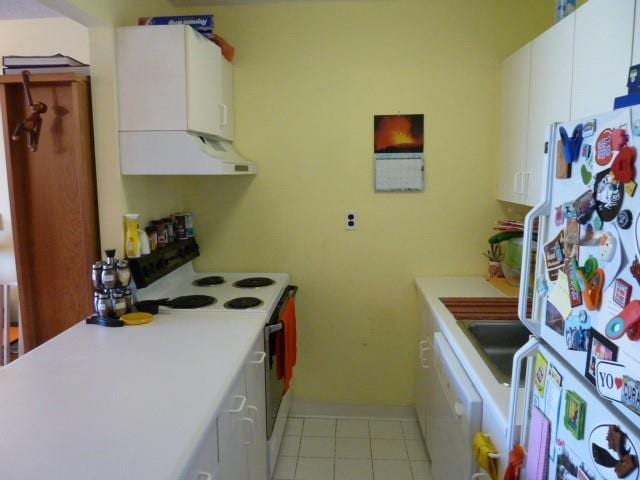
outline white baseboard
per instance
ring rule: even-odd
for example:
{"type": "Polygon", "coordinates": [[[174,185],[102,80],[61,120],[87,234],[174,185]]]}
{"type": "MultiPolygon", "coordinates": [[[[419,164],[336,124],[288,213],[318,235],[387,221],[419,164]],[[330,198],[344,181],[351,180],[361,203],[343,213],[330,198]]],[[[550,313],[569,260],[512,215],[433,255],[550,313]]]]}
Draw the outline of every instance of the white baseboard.
{"type": "Polygon", "coordinates": [[[302,417],[320,417],[343,418],[378,418],[402,420],[416,420],[417,418],[414,405],[397,406],[375,405],[348,404],[324,402],[317,402],[299,399],[294,396],[289,412],[289,416],[302,417]]]}

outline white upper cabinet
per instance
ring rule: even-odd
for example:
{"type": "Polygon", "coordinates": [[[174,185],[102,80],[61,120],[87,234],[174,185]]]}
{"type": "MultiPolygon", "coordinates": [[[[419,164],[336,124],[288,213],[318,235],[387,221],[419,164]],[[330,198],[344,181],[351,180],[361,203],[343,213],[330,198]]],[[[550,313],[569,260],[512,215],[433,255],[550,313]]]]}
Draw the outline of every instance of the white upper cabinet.
{"type": "Polygon", "coordinates": [[[576,10],[571,115],[572,120],[613,110],[614,97],[627,95],[626,80],[631,63],[634,21],[635,0],[590,0],[576,10]]]}
{"type": "Polygon", "coordinates": [[[169,26],[123,27],[117,30],[117,63],[119,131],[190,131],[232,140],[233,135],[232,120],[232,94],[223,90],[231,87],[231,67],[222,56],[218,46],[188,26],[175,25],[169,26]]]}
{"type": "Polygon", "coordinates": [[[531,44],[527,44],[504,61],[502,71],[501,134],[499,175],[497,187],[497,199],[515,203],[522,203],[524,197],[523,192],[523,174],[527,148],[527,130],[529,99],[529,89],[531,58],[531,44]]]}
{"type": "Polygon", "coordinates": [[[535,39],[531,46],[530,90],[529,97],[527,141],[527,150],[524,173],[523,186],[524,197],[521,203],[532,206],[540,200],[545,158],[545,145],[547,141],[548,127],[554,122],[570,120],[570,103],[572,83],[573,40],[575,23],[575,15],[570,15],[535,39]]]}

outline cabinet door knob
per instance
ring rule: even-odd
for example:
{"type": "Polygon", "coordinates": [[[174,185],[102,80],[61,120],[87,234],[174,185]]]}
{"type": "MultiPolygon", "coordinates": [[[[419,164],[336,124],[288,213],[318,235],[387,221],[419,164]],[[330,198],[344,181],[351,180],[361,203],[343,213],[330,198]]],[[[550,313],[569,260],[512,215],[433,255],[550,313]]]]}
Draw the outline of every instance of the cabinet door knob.
{"type": "Polygon", "coordinates": [[[219,104],[220,114],[220,125],[223,126],[227,126],[228,124],[228,109],[226,104],[219,104]]]}
{"type": "Polygon", "coordinates": [[[259,352],[255,352],[256,354],[256,360],[249,361],[248,363],[251,364],[263,364],[266,357],[266,353],[262,351],[259,352]]]}
{"type": "Polygon", "coordinates": [[[233,397],[235,398],[234,399],[239,401],[239,403],[237,407],[227,410],[227,413],[237,413],[241,412],[244,408],[246,403],[247,398],[245,396],[241,395],[237,395],[233,397]]]}

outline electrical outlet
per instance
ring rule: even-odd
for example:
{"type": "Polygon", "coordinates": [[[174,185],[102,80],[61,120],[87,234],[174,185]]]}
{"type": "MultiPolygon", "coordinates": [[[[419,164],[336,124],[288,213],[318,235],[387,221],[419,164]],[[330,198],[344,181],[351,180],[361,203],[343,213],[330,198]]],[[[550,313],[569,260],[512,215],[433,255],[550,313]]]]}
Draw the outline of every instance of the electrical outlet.
{"type": "Polygon", "coordinates": [[[357,212],[352,210],[346,212],[345,217],[345,230],[356,230],[358,225],[357,212]]]}

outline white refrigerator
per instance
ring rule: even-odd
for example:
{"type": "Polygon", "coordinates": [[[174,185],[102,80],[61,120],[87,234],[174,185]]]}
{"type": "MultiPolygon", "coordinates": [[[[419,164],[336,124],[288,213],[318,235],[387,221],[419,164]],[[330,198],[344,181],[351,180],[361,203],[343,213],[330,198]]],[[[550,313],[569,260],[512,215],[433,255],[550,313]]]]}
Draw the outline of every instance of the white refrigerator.
{"type": "Polygon", "coordinates": [[[633,107],[550,127],[542,199],[526,216],[519,310],[520,319],[532,333],[532,339],[515,355],[511,393],[509,445],[521,444],[526,452],[520,479],[638,479],[640,442],[640,196],[636,147],[640,147],[640,108],[633,107]],[[523,388],[518,388],[521,372],[525,372],[523,388]],[[532,303],[527,307],[527,296],[532,296],[532,303]]]}

